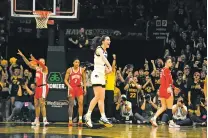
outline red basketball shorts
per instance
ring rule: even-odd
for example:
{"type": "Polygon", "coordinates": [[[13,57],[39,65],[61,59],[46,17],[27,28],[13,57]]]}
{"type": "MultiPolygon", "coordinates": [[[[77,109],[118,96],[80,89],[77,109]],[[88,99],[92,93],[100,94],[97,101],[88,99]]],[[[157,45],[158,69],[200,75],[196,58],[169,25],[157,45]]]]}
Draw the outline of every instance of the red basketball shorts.
{"type": "Polygon", "coordinates": [[[163,91],[159,90],[159,94],[160,98],[163,98],[168,99],[171,95],[171,93],[166,92],[168,91],[163,91]]]}
{"type": "Polygon", "coordinates": [[[49,91],[49,87],[47,83],[46,85],[38,87],[36,87],[35,94],[35,98],[38,99],[42,98],[46,98],[49,91]]]}
{"type": "Polygon", "coordinates": [[[68,96],[73,97],[78,97],[83,95],[83,88],[81,87],[72,87],[72,89],[70,90],[68,90],[68,96]]]}

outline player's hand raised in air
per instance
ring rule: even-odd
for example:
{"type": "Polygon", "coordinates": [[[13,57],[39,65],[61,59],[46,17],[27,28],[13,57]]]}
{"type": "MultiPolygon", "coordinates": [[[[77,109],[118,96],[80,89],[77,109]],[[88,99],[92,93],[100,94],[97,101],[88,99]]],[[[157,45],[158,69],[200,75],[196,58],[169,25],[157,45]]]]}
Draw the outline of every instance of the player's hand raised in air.
{"type": "Polygon", "coordinates": [[[24,56],[22,52],[18,49],[18,53],[16,53],[22,57],[24,56]]]}
{"type": "Polygon", "coordinates": [[[30,60],[32,61],[36,61],[35,57],[31,54],[30,55],[30,60]]]}

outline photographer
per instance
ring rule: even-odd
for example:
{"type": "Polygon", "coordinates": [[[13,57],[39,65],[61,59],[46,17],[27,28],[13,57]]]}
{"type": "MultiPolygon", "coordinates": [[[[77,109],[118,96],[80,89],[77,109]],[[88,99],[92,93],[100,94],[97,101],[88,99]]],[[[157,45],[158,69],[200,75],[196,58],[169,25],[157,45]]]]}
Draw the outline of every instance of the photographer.
{"type": "Polygon", "coordinates": [[[178,97],[177,104],[173,105],[172,111],[173,113],[173,118],[175,121],[177,125],[183,126],[187,126],[192,124],[191,120],[188,118],[187,117],[187,112],[188,114],[187,108],[184,103],[184,101],[182,97],[180,97],[179,99],[178,97]]]}
{"type": "Polygon", "coordinates": [[[183,97],[184,98],[184,102],[186,106],[188,103],[187,99],[187,95],[185,91],[185,84],[183,80],[183,72],[179,70],[178,72],[177,70],[177,74],[176,79],[174,82],[174,86],[175,86],[180,89],[180,91],[176,93],[176,92],[173,93],[174,99],[174,104],[178,104],[177,103],[179,97],[183,97]]]}
{"type": "Polygon", "coordinates": [[[150,77],[148,76],[147,75],[145,79],[146,81],[142,88],[143,88],[145,94],[150,94],[152,98],[153,97],[156,95],[154,86],[150,77]]]}
{"type": "Polygon", "coordinates": [[[17,95],[15,99],[14,108],[12,111],[12,113],[8,119],[7,120],[7,121],[11,121],[15,115],[18,115],[21,111],[22,108],[25,107],[29,109],[30,119],[31,120],[33,120],[32,115],[33,117],[34,111],[34,105],[32,104],[33,102],[33,97],[35,88],[34,84],[31,84],[31,88],[32,89],[28,88],[26,81],[25,83],[25,80],[21,80],[20,83],[17,95]]]}
{"type": "Polygon", "coordinates": [[[129,121],[133,115],[132,110],[132,106],[131,102],[127,101],[127,99],[126,95],[121,95],[120,99],[117,104],[116,106],[116,110],[119,111],[120,111],[120,116],[116,118],[119,120],[128,121],[129,121]]]}
{"type": "Polygon", "coordinates": [[[136,119],[143,123],[149,123],[151,118],[153,114],[153,111],[156,110],[157,110],[157,105],[154,103],[153,103],[151,99],[152,99],[150,94],[148,94],[142,98],[145,98],[143,99],[143,103],[141,107],[142,113],[142,115],[138,114],[140,113],[135,113],[135,115],[134,115],[136,119]]]}

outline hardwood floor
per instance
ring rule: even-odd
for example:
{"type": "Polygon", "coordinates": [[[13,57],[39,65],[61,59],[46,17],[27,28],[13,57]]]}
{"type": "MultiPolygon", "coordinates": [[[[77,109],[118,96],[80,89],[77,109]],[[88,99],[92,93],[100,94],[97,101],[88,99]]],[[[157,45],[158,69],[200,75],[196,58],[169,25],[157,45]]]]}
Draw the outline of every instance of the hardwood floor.
{"type": "Polygon", "coordinates": [[[46,127],[31,127],[30,124],[16,123],[0,123],[0,138],[101,138],[105,137],[120,138],[207,138],[207,128],[205,127],[190,127],[172,128],[168,128],[168,126],[160,126],[157,128],[150,126],[146,125],[142,126],[141,125],[121,124],[117,124],[113,126],[115,127],[109,128],[104,128],[103,126],[97,125],[94,129],[90,129],[84,126],[82,127],[78,127],[74,126],[72,127],[68,127],[66,123],[54,123],[46,127]]]}

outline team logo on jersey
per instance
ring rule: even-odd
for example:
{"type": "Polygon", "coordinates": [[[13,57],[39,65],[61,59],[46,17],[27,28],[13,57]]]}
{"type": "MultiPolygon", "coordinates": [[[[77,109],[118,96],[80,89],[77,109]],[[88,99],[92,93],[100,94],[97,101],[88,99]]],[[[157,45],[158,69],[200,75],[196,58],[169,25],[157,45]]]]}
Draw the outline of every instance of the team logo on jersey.
{"type": "Polygon", "coordinates": [[[65,84],[64,84],[62,76],[60,72],[50,72],[48,78],[49,88],[54,89],[66,89],[65,84]]]}

